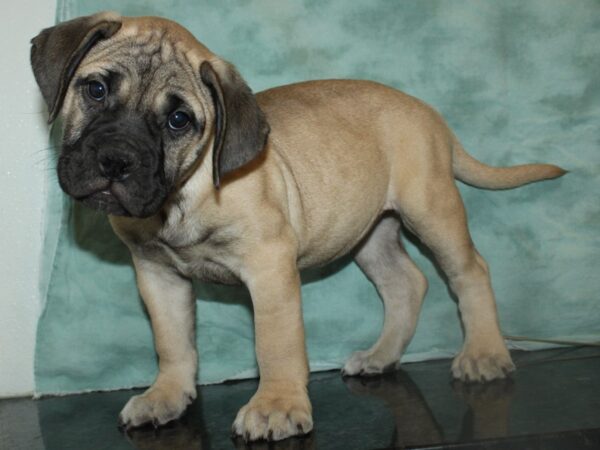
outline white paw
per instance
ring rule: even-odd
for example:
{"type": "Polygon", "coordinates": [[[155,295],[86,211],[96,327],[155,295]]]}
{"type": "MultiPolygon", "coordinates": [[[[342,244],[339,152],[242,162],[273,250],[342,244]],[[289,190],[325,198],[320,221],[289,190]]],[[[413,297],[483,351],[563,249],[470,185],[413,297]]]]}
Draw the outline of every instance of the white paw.
{"type": "Polygon", "coordinates": [[[484,382],[493,380],[506,378],[508,374],[516,369],[507,350],[505,350],[497,353],[471,352],[464,351],[455,357],[451,369],[453,377],[465,382],[484,382]]]}
{"type": "Polygon", "coordinates": [[[245,406],[240,409],[232,427],[232,432],[243,437],[247,441],[253,441],[261,439],[272,440],[281,440],[293,436],[307,434],[312,430],[313,426],[310,401],[304,388],[292,389],[283,389],[280,393],[277,388],[269,389],[260,389],[245,406]]]}
{"type": "Polygon", "coordinates": [[[368,351],[358,351],[352,354],[342,369],[342,376],[371,376],[380,374],[386,372],[392,371],[397,369],[400,361],[394,360],[387,355],[383,356],[377,353],[372,353],[368,351]]]}
{"type": "Polygon", "coordinates": [[[163,387],[150,387],[147,391],[140,395],[133,396],[127,403],[119,415],[119,421],[120,425],[128,429],[150,423],[156,427],[177,419],[184,413],[187,407],[196,397],[196,389],[184,390],[178,387],[167,388],[163,387]]]}

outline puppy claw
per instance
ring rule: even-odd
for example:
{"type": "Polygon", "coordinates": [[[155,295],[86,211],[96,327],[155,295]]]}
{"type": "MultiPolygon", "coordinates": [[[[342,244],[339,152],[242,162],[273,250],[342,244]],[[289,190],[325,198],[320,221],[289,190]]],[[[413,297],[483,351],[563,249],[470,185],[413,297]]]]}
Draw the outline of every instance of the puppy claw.
{"type": "Polygon", "coordinates": [[[126,422],[119,418],[117,426],[120,431],[127,432],[129,429],[129,423],[126,422]]]}
{"type": "Polygon", "coordinates": [[[483,383],[498,379],[503,379],[516,369],[510,357],[510,355],[507,351],[489,355],[485,355],[470,354],[466,352],[461,353],[454,359],[451,370],[453,377],[467,383],[483,383]]]}
{"type": "Polygon", "coordinates": [[[370,377],[379,375],[383,373],[396,370],[398,367],[398,360],[388,355],[381,354],[381,352],[361,351],[357,351],[350,356],[342,369],[342,376],[345,377],[353,376],[370,377]]]}
{"type": "Polygon", "coordinates": [[[232,430],[236,435],[241,436],[247,442],[259,440],[276,441],[282,440],[292,436],[306,434],[312,430],[312,422],[310,402],[304,388],[298,388],[276,396],[272,391],[266,389],[260,393],[255,394],[248,404],[241,408],[234,422],[232,430]]]}
{"type": "Polygon", "coordinates": [[[183,392],[179,388],[175,389],[169,389],[158,387],[151,387],[143,394],[134,396],[129,400],[119,415],[119,421],[125,429],[132,428],[148,424],[154,427],[155,429],[181,417],[185,411],[188,405],[195,396],[195,393],[183,392]]]}

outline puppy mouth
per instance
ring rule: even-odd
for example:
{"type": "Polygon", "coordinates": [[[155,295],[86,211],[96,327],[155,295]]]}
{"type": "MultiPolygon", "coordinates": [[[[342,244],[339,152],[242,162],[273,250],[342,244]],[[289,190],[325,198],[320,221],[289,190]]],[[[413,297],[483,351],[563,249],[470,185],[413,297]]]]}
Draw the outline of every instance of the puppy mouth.
{"type": "Polygon", "coordinates": [[[119,189],[115,189],[114,183],[108,183],[108,186],[97,189],[84,195],[74,196],[76,200],[81,202],[85,205],[92,208],[109,214],[123,216],[132,216],[131,213],[119,198],[119,189]]]}

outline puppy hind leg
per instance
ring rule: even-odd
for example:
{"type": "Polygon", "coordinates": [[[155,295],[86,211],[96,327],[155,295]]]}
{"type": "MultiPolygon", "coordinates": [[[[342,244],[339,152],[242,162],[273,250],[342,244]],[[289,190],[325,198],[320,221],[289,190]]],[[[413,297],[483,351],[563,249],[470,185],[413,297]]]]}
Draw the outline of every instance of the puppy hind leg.
{"type": "Polygon", "coordinates": [[[438,190],[420,197],[418,201],[411,201],[410,193],[405,193],[404,200],[400,209],[403,221],[423,242],[434,254],[443,271],[447,275],[450,287],[459,299],[459,308],[465,332],[463,349],[453,361],[452,368],[453,376],[464,381],[487,381],[504,377],[515,368],[501,334],[498,320],[495,300],[487,264],[475,248],[469,233],[464,205],[453,180],[439,180],[438,190]]]}
{"type": "Polygon", "coordinates": [[[401,356],[413,336],[424,296],[427,289],[427,279],[412,261],[399,240],[400,222],[396,217],[386,216],[376,226],[357,253],[355,261],[368,278],[372,281],[383,301],[385,312],[383,329],[379,338],[370,349],[353,353],[342,370],[344,375],[373,375],[397,368],[401,356]]]}

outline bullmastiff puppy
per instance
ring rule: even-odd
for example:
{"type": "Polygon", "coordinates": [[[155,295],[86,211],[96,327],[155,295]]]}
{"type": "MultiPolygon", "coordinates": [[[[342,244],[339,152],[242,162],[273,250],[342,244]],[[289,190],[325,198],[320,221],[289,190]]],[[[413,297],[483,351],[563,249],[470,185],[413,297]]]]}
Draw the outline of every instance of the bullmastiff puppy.
{"type": "Polygon", "coordinates": [[[34,74],[49,109],[49,122],[62,114],[64,134],[57,170],[60,187],[77,201],[108,214],[113,229],[131,251],[139,290],[150,316],[160,368],[155,382],[145,393],[132,397],[119,415],[122,426],[161,425],[180,417],[196,395],[195,303],[191,278],[223,283],[245,283],[251,295],[254,311],[256,356],[260,372],[259,389],[234,419],[233,432],[249,440],[282,438],[310,432],[313,426],[307,389],[308,365],[304,339],[299,269],[328,263],[353,251],[356,263],[376,286],[386,308],[382,334],[372,348],[352,354],[342,369],[346,376],[377,374],[396,367],[413,334],[428,282],[409,257],[398,238],[402,227],[412,231],[432,251],[457,298],[464,328],[464,346],[452,363],[452,376],[465,381],[483,382],[504,377],[515,368],[500,331],[488,267],[471,240],[463,204],[454,179],[482,188],[503,189],[562,175],[565,171],[553,165],[531,164],[505,168],[490,167],[469,156],[437,112],[418,99],[376,82],[344,80],[313,81],[277,87],[254,95],[235,68],[209,50],[178,24],[156,17],[122,17],[114,13],[100,13],[48,27],[32,40],[31,59],[34,74]]]}

